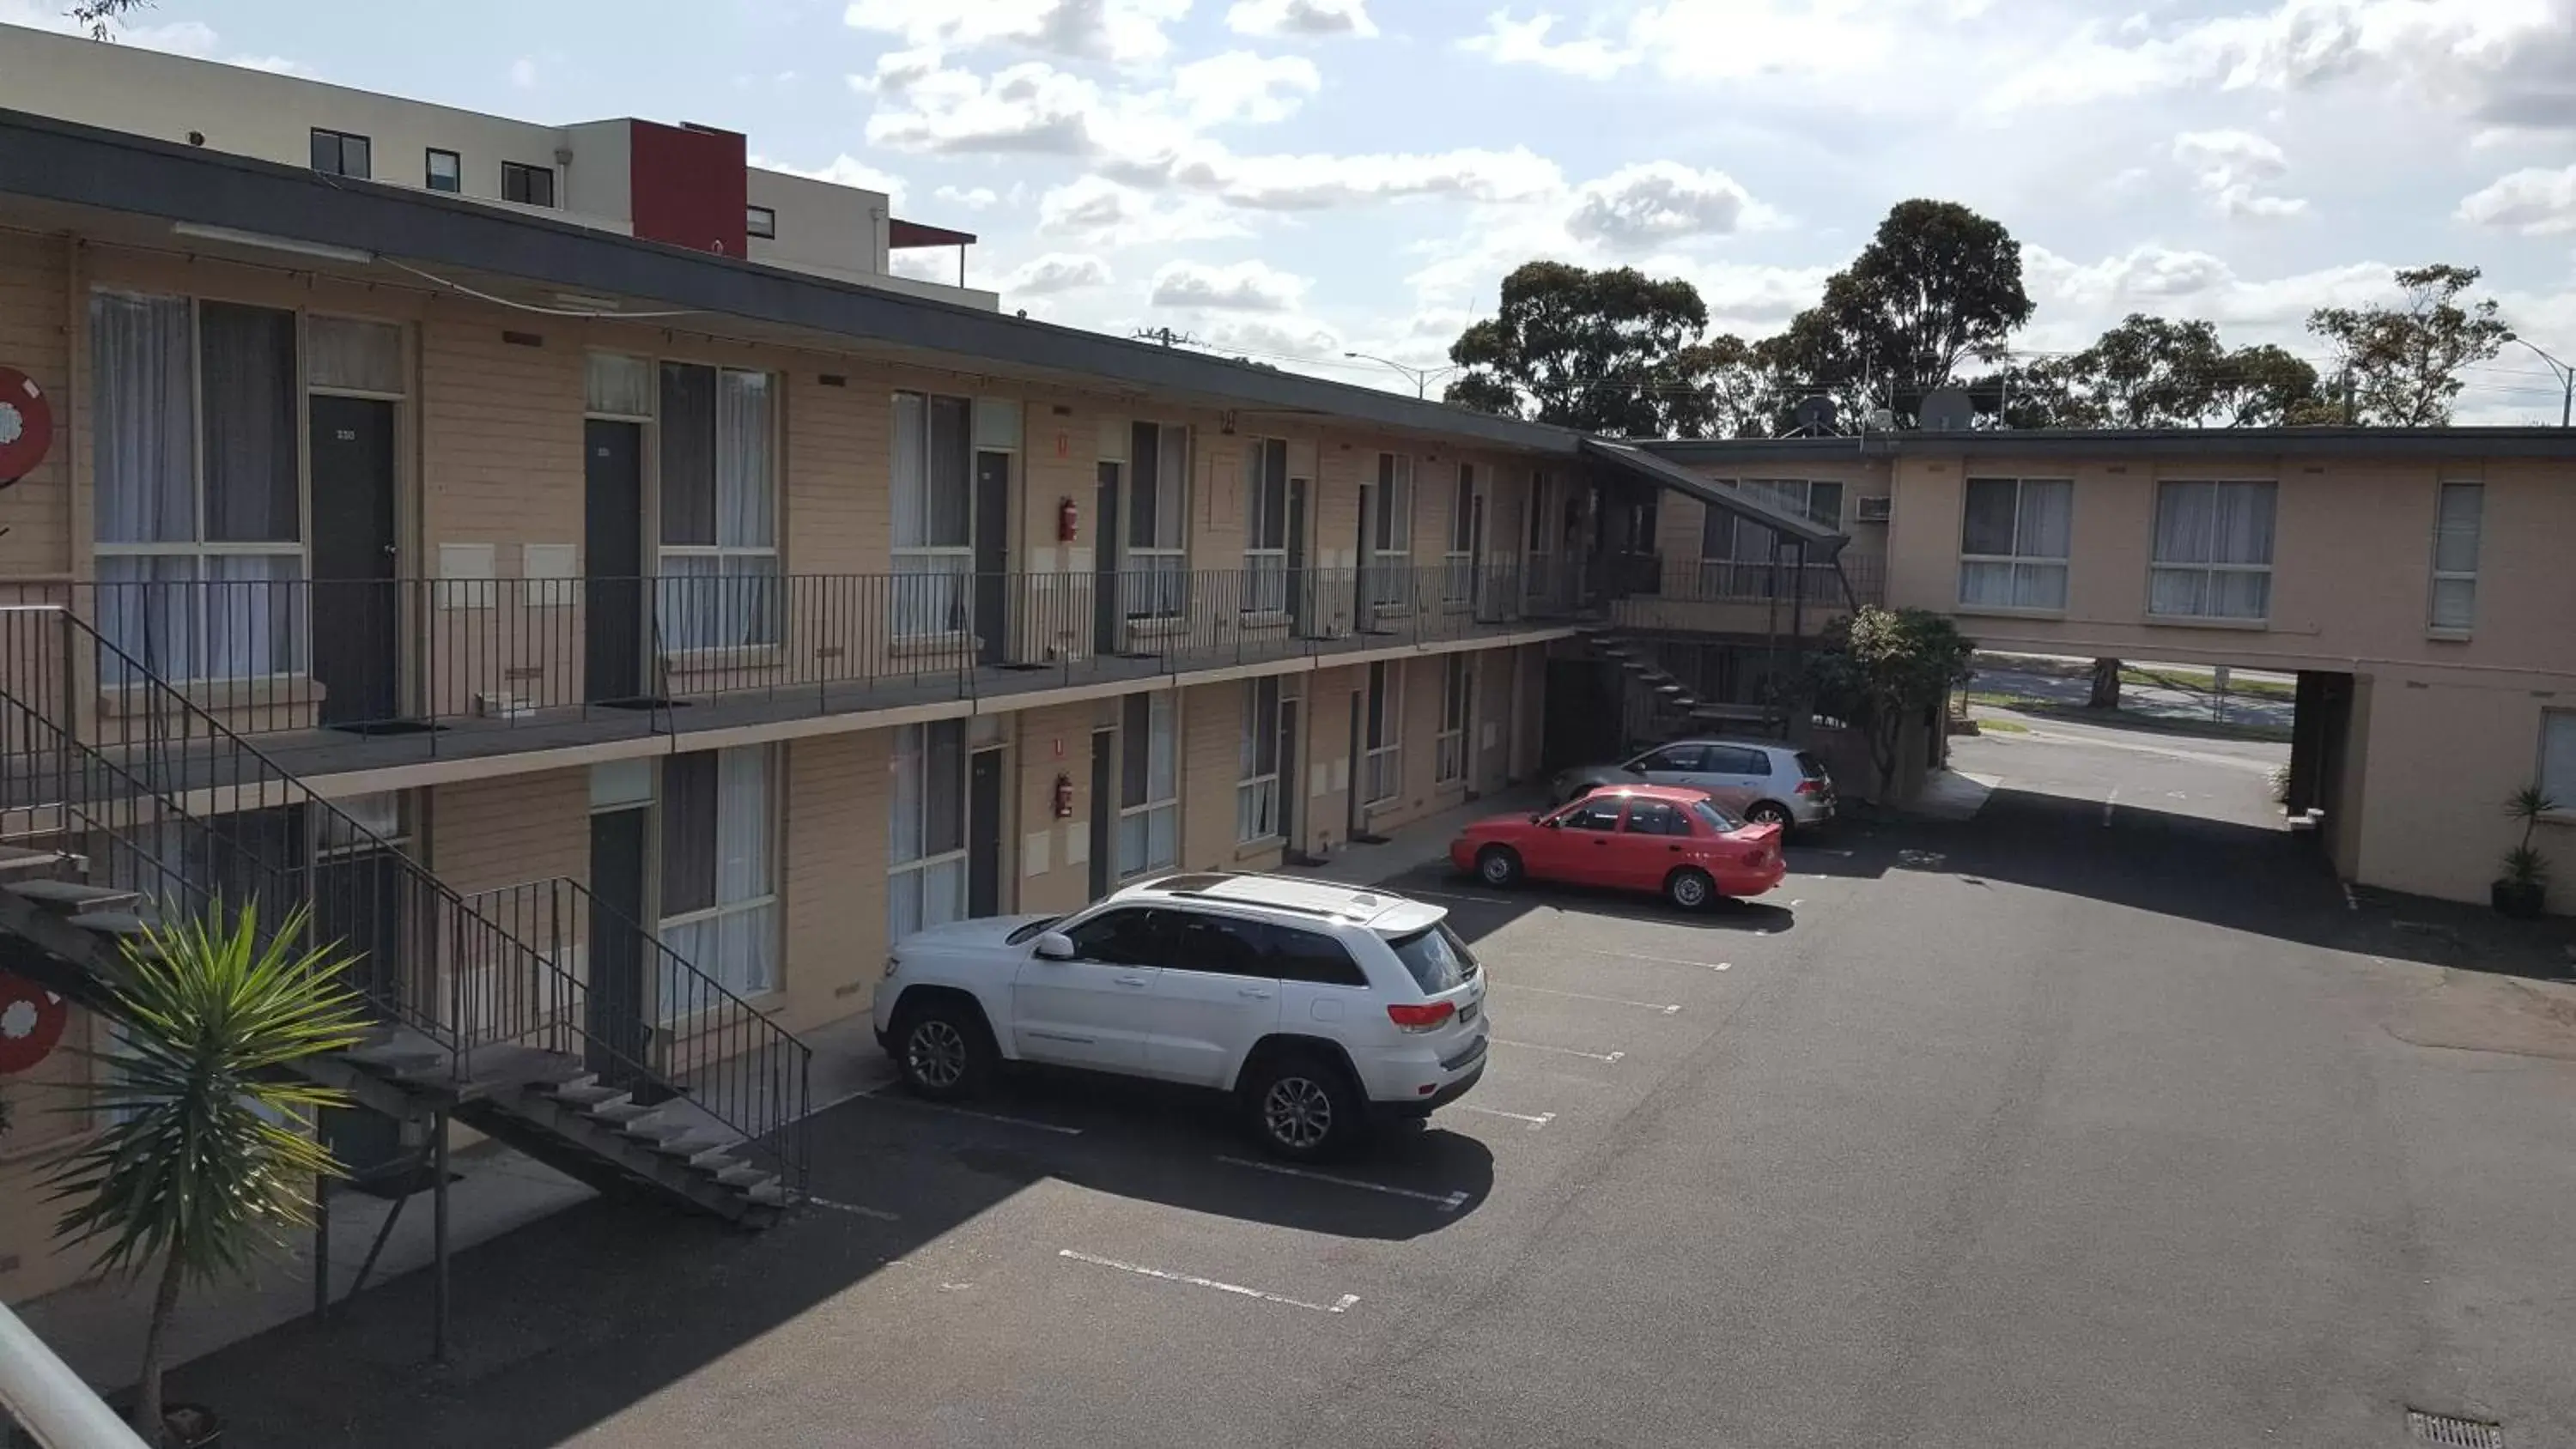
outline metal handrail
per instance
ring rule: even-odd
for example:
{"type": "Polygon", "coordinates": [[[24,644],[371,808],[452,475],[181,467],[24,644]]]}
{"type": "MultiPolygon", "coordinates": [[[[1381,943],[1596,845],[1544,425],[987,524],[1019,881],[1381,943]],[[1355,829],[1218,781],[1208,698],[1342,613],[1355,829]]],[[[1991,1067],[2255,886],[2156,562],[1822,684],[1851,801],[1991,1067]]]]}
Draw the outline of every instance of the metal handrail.
{"type": "Polygon", "coordinates": [[[4,1305],[0,1303],[0,1412],[43,1449],[146,1449],[141,1438],[52,1349],[4,1305]]]}
{"type": "MultiPolygon", "coordinates": [[[[476,1046],[540,1042],[557,1047],[573,1040],[632,1079],[672,1087],[649,1062],[590,1032],[577,1018],[546,1007],[581,1000],[586,984],[475,906],[411,856],[323,797],[61,604],[0,606],[0,705],[0,807],[9,811],[60,810],[63,823],[108,836],[110,877],[142,874],[203,910],[223,904],[222,884],[201,879],[128,839],[130,824],[177,825],[237,869],[247,865],[257,873],[250,892],[315,903],[317,938],[335,938],[310,833],[302,861],[276,862],[239,818],[246,792],[258,808],[296,806],[329,832],[332,847],[364,857],[369,887],[386,884],[375,870],[391,870],[391,885],[418,893],[424,914],[405,913],[407,955],[421,950],[420,936],[447,937],[425,953],[447,979],[411,980],[401,961],[388,991],[381,961],[352,985],[383,1016],[418,1031],[448,1053],[453,1080],[469,1080],[476,1046]],[[119,761],[78,740],[62,721],[76,721],[77,650],[119,663],[129,683],[150,695],[145,738],[119,761]],[[65,634],[58,678],[37,658],[23,679],[20,620],[33,617],[61,625],[65,634]],[[234,807],[208,813],[235,821],[232,829],[202,818],[182,801],[199,793],[234,807]],[[41,793],[51,775],[52,799],[20,799],[28,788],[41,793]],[[470,967],[487,978],[468,992],[470,967]],[[192,750],[201,737],[220,752],[192,750]],[[434,1004],[443,985],[447,1010],[434,1004]]],[[[722,985],[682,960],[681,967],[720,991],[722,985]]],[[[345,948],[355,933],[335,933],[345,948]]]]}

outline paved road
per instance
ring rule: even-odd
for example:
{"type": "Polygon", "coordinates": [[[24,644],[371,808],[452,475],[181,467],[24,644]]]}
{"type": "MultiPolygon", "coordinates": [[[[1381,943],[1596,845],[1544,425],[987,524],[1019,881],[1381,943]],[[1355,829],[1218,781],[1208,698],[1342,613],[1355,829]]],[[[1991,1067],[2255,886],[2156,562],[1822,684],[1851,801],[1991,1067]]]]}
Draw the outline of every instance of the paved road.
{"type": "Polygon", "coordinates": [[[474,1250],[457,1269],[460,1362],[420,1375],[426,1287],[412,1278],[370,1294],[345,1326],[273,1333],[181,1370],[173,1390],[233,1409],[244,1445],[620,1445],[1573,1446],[2404,1445],[2406,1405],[2502,1417],[2513,1445],[2576,1443],[2576,1263],[2565,1228],[2576,1190],[2576,1062],[2405,1045],[2384,1026],[2433,972],[2340,951],[2342,893],[2270,819],[2259,760],[2221,745],[2025,737],[1961,741],[1958,763],[2004,782],[1974,821],[1847,831],[1802,850],[1776,901],[1695,920],[1634,903],[1538,892],[1507,898],[1427,875],[1478,941],[1495,978],[1496,1065],[1466,1106],[1319,1181],[1247,1165],[1222,1119],[1153,1094],[1030,1086],[965,1117],[898,1101],[852,1101],[820,1119],[819,1209],[758,1238],[598,1202],[474,1250]]]}
{"type": "MultiPolygon", "coordinates": [[[[2124,683],[2121,693],[2121,707],[2136,713],[2181,721],[2291,727],[2295,711],[2292,701],[2261,694],[2231,693],[2219,701],[2209,691],[2177,686],[2124,683]]],[[[1978,665],[1969,688],[2079,708],[2087,703],[2090,693],[2089,679],[2040,671],[1978,665]]]]}

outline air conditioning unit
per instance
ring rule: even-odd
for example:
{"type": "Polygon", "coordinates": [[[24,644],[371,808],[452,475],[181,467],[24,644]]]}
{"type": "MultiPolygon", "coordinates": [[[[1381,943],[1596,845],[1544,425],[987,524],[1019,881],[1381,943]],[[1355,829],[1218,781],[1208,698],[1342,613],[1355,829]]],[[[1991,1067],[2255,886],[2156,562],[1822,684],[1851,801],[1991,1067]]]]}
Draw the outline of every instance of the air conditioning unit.
{"type": "Polygon", "coordinates": [[[1857,522],[1886,524],[1890,519],[1892,499],[1884,496],[1856,498],[1856,518],[1857,522]]]}

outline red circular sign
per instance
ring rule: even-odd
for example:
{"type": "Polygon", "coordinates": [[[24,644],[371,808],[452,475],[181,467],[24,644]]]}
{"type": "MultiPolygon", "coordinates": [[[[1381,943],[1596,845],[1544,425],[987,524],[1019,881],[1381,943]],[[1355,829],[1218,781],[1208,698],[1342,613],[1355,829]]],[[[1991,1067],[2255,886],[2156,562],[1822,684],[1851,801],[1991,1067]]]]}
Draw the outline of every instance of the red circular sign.
{"type": "Polygon", "coordinates": [[[0,484],[11,483],[31,473],[49,450],[53,429],[49,402],[36,384],[20,371],[0,366],[0,484]]]}
{"type": "Polygon", "coordinates": [[[0,972],[0,1075],[25,1071],[43,1061],[59,1043],[68,1022],[68,1005],[62,997],[11,973],[0,972]]]}

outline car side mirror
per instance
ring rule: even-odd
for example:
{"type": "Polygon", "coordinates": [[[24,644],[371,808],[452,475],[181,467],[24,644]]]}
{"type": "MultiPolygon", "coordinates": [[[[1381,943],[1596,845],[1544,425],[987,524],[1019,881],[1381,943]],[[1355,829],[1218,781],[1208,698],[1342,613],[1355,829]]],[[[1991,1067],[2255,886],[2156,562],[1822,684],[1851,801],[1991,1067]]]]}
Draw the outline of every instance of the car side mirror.
{"type": "Polygon", "coordinates": [[[1552,829],[1561,828],[1561,817],[1550,816],[1544,817],[1533,816],[1534,820],[1545,828],[1552,829]]]}
{"type": "Polygon", "coordinates": [[[1054,961],[1070,961],[1076,959],[1077,954],[1075,946],[1066,934],[1055,931],[1041,933],[1036,939],[1034,954],[1039,959],[1054,961]]]}

